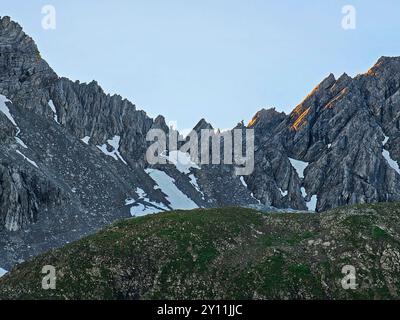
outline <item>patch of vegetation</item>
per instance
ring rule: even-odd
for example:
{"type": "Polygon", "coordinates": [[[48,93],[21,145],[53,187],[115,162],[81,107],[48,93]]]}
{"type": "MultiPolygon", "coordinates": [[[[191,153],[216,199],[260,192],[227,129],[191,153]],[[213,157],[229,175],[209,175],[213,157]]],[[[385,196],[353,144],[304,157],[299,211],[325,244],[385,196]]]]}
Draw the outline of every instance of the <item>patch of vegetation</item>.
{"type": "Polygon", "coordinates": [[[0,280],[0,298],[28,299],[251,299],[255,298],[278,299],[358,299],[397,298],[400,291],[399,276],[395,263],[386,263],[384,273],[380,261],[396,261],[400,246],[397,240],[400,234],[400,204],[378,204],[335,209],[323,214],[262,214],[251,209],[235,208],[201,209],[189,211],[175,211],[120,221],[98,233],[59,249],[54,250],[21,264],[0,280]],[[343,290],[340,280],[345,276],[341,273],[343,265],[353,265],[357,271],[357,281],[359,285],[356,290],[343,290]],[[42,290],[41,285],[43,276],[41,272],[43,265],[53,265],[57,272],[57,290],[42,290]],[[384,260],[381,253],[388,243],[391,251],[386,250],[384,260]]]}
{"type": "Polygon", "coordinates": [[[376,240],[381,240],[390,238],[390,237],[386,231],[381,228],[377,226],[373,226],[372,229],[372,234],[373,238],[378,239],[376,240]]]}
{"type": "Polygon", "coordinates": [[[260,237],[260,243],[265,246],[269,246],[290,245],[294,245],[298,244],[302,241],[310,239],[318,235],[314,232],[310,231],[305,231],[303,232],[294,232],[287,234],[267,234],[260,237]]]}

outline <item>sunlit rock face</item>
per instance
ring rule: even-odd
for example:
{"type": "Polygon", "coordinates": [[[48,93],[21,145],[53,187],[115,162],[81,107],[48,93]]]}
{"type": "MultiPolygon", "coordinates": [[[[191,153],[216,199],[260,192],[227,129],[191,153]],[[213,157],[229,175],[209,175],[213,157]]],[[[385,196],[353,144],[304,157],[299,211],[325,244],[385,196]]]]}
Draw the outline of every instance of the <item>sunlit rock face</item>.
{"type": "Polygon", "coordinates": [[[387,151],[393,161],[400,161],[399,133],[400,123],[400,58],[391,58],[383,57],[366,73],[351,79],[346,73],[336,80],[332,74],[324,80],[277,126],[270,126],[268,122],[255,120],[251,125],[257,128],[259,134],[265,131],[265,139],[258,138],[256,170],[246,181],[253,192],[260,200],[279,207],[283,205],[301,207],[307,204],[313,196],[317,197],[317,210],[322,211],[342,205],[350,204],[400,200],[400,177],[392,163],[385,158],[383,150],[387,151]],[[300,178],[288,157],[308,163],[304,173],[304,178],[300,178]],[[288,194],[283,196],[278,189],[287,190],[288,194]]]}

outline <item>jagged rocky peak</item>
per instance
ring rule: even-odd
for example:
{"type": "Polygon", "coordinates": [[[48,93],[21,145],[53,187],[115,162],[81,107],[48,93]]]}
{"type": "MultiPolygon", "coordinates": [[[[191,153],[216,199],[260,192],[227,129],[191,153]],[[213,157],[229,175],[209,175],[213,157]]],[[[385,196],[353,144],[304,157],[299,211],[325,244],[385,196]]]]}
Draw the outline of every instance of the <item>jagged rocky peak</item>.
{"type": "Polygon", "coordinates": [[[272,130],[273,129],[283,121],[288,116],[283,112],[279,112],[274,108],[270,108],[266,109],[264,108],[259,111],[255,115],[250,122],[247,127],[250,128],[261,128],[268,129],[272,130]]]}
{"type": "Polygon", "coordinates": [[[16,47],[22,52],[33,51],[39,52],[36,45],[31,37],[25,34],[21,26],[17,23],[11,20],[10,16],[5,16],[0,18],[0,36],[2,39],[0,46],[1,48],[12,49],[16,47]]]}
{"type": "MultiPolygon", "coordinates": [[[[282,147],[289,157],[303,162],[306,168],[303,173],[304,178],[300,185],[307,196],[305,201],[310,202],[310,195],[315,196],[318,211],[343,205],[369,202],[398,201],[400,194],[400,178],[398,166],[400,158],[399,138],[400,90],[400,58],[382,58],[366,73],[353,78],[344,73],[337,81],[331,75],[321,82],[291,114],[288,122],[281,125],[275,134],[282,143],[282,147]]],[[[268,161],[271,156],[265,153],[264,158],[268,161]]],[[[259,194],[256,189],[255,194],[259,194]]]]}
{"type": "Polygon", "coordinates": [[[19,24],[11,20],[10,17],[3,17],[0,21],[0,64],[1,68],[0,79],[0,93],[10,99],[18,106],[32,109],[34,105],[39,112],[43,112],[43,106],[48,100],[48,88],[59,78],[56,74],[41,57],[38,49],[34,41],[28,36],[24,32],[19,24]]]}
{"type": "Polygon", "coordinates": [[[165,117],[161,115],[158,115],[154,120],[154,126],[161,126],[159,127],[166,125],[165,117]]]}
{"type": "Polygon", "coordinates": [[[347,82],[352,80],[352,78],[345,72],[338,78],[337,83],[342,83],[347,82]]]}
{"type": "MultiPolygon", "coordinates": [[[[378,103],[383,99],[387,100],[396,98],[395,93],[399,90],[400,84],[400,57],[381,57],[373,67],[368,70],[365,74],[360,75],[356,78],[368,93],[368,102],[375,110],[379,109],[378,103]]],[[[396,116],[394,113],[392,116],[396,116]]]]}
{"type": "Polygon", "coordinates": [[[321,90],[325,90],[332,86],[336,81],[336,79],[333,73],[331,73],[313,90],[317,91],[321,90]]]}
{"type": "Polygon", "coordinates": [[[246,129],[247,127],[244,122],[244,120],[241,121],[237,123],[237,125],[232,129],[246,129]]]}
{"type": "Polygon", "coordinates": [[[104,90],[102,88],[96,80],[93,80],[87,84],[88,88],[89,88],[96,93],[104,94],[104,90]]]}
{"type": "Polygon", "coordinates": [[[310,92],[307,96],[289,115],[287,126],[296,132],[306,129],[311,125],[311,126],[318,116],[326,110],[332,108],[335,104],[349,89],[353,81],[353,79],[345,73],[341,75],[337,80],[332,73],[327,77],[310,92]]]}
{"type": "Polygon", "coordinates": [[[166,123],[165,117],[161,115],[158,115],[154,120],[152,127],[152,129],[161,129],[163,132],[168,133],[170,128],[168,126],[166,123]]]}
{"type": "Polygon", "coordinates": [[[192,129],[196,132],[199,133],[202,131],[200,130],[207,129],[212,130],[213,128],[213,126],[203,118],[195,125],[196,126],[192,129]]]}
{"type": "Polygon", "coordinates": [[[398,71],[400,67],[400,57],[393,57],[383,56],[378,59],[378,60],[374,65],[373,67],[369,69],[366,73],[368,75],[373,75],[380,71],[386,70],[388,69],[392,69],[392,71],[398,71]]]}

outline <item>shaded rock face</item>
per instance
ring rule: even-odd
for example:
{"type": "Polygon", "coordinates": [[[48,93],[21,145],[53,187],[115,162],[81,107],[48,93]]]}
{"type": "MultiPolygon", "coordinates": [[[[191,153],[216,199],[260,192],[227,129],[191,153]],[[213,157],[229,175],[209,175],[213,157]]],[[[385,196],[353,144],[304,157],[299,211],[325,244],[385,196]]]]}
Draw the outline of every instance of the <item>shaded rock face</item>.
{"type": "Polygon", "coordinates": [[[33,40],[24,33],[20,25],[13,21],[8,17],[3,17],[0,21],[0,93],[12,100],[14,104],[25,107],[27,109],[33,109],[37,112],[44,113],[46,109],[42,108],[47,104],[46,97],[47,90],[58,78],[54,72],[41,57],[37,47],[33,40]]]}
{"type": "Polygon", "coordinates": [[[132,167],[145,165],[145,155],[148,144],[146,141],[146,135],[153,124],[153,120],[147,116],[145,112],[136,110],[135,106],[127,100],[115,95],[114,96],[106,95],[96,82],[92,82],[89,84],[74,83],[67,79],[63,78],[56,82],[51,91],[50,95],[57,111],[59,122],[77,137],[90,137],[90,142],[95,145],[102,145],[115,136],[119,136],[121,138],[119,151],[124,158],[132,167]]]}
{"type": "Polygon", "coordinates": [[[228,167],[202,168],[191,167],[188,171],[183,172],[174,164],[151,167],[146,160],[146,151],[153,142],[145,140],[149,130],[156,128],[168,131],[164,117],[160,116],[153,120],[127,100],[117,95],[107,95],[95,81],[86,84],[59,77],[42,58],[33,40],[23,32],[22,28],[8,17],[2,17],[0,21],[0,239],[0,266],[8,270],[15,264],[51,248],[58,247],[94,232],[120,218],[173,209],[187,209],[186,205],[190,202],[190,208],[223,205],[241,205],[257,202],[228,167]],[[156,170],[157,175],[151,177],[148,169],[156,170]]]}
{"type": "Polygon", "coordinates": [[[29,170],[13,167],[9,164],[4,165],[0,164],[0,202],[2,205],[0,208],[0,225],[6,229],[12,231],[16,231],[22,227],[28,225],[37,221],[37,217],[40,210],[44,210],[48,207],[58,205],[63,201],[62,197],[61,190],[47,180],[33,174],[29,170]]]}
{"type": "Polygon", "coordinates": [[[3,113],[0,112],[0,143],[3,144],[7,142],[9,142],[14,138],[16,131],[16,129],[3,113]]]}
{"type": "MultiPolygon", "coordinates": [[[[36,221],[38,216],[39,212],[50,206],[62,203],[62,192],[57,186],[40,173],[36,172],[23,163],[15,159],[15,150],[9,144],[14,142],[20,129],[13,124],[4,113],[0,113],[0,214],[0,229],[15,231],[36,221]]],[[[45,115],[46,90],[56,81],[57,77],[45,61],[41,59],[40,54],[33,40],[23,32],[21,27],[7,17],[3,17],[0,21],[0,94],[12,100],[14,105],[25,109],[34,111],[45,115]]],[[[12,108],[12,103],[6,102],[7,107],[12,108]]]]}
{"type": "Polygon", "coordinates": [[[253,118],[247,127],[255,130],[255,136],[258,141],[265,140],[273,133],[276,128],[281,122],[287,118],[286,114],[282,112],[277,112],[275,108],[269,109],[263,109],[258,112],[253,118]]]}

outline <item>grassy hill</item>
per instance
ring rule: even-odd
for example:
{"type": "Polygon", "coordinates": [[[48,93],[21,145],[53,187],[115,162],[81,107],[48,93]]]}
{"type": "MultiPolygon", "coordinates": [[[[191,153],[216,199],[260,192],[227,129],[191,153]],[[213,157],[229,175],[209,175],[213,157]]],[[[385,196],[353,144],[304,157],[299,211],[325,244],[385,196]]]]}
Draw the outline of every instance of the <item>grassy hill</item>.
{"type": "Polygon", "coordinates": [[[263,214],[250,209],[237,208],[201,209],[190,211],[176,211],[120,221],[105,230],[59,249],[54,250],[18,266],[6,276],[0,279],[0,298],[5,299],[224,299],[372,299],[400,298],[400,204],[379,204],[340,208],[321,214],[263,214]],[[43,276],[41,272],[44,265],[53,265],[57,272],[56,290],[42,290],[41,285],[43,276]],[[344,290],[341,284],[342,268],[345,264],[355,266],[357,289],[344,290]]]}

